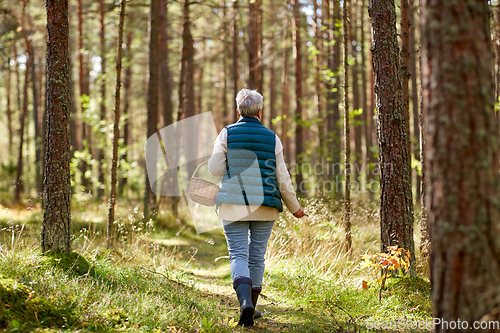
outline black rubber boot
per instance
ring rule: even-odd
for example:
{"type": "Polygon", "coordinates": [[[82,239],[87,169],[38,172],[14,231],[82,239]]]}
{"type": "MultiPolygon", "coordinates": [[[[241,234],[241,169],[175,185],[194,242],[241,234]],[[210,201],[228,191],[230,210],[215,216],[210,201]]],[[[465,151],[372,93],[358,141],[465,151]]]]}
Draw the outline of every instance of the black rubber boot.
{"type": "Polygon", "coordinates": [[[252,318],[257,319],[262,317],[262,316],[261,312],[256,308],[257,303],[261,290],[261,288],[252,288],[252,302],[254,309],[254,317],[252,318]]]}
{"type": "Polygon", "coordinates": [[[243,282],[236,285],[234,289],[235,289],[240,306],[240,317],[238,325],[243,326],[254,326],[254,308],[252,303],[251,292],[252,288],[250,283],[243,282]]]}

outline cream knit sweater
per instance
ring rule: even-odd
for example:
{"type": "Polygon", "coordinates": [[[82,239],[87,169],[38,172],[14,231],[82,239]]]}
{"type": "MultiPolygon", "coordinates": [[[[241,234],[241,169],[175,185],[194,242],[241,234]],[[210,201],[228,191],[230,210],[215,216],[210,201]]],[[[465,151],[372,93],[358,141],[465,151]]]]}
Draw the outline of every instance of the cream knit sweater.
{"type": "MultiPolygon", "coordinates": [[[[219,209],[219,215],[221,219],[229,221],[271,221],[276,220],[279,216],[279,211],[275,208],[264,206],[246,206],[222,204],[219,209]]],[[[279,189],[282,199],[289,210],[293,213],[297,212],[300,208],[296,195],[291,182],[290,176],[286,167],[283,155],[283,146],[278,136],[276,135],[275,153],[276,157],[276,172],[279,189]]],[[[227,140],[227,129],[223,128],[214,143],[214,150],[208,162],[208,171],[214,176],[223,176],[225,172],[226,168],[227,140]]]]}

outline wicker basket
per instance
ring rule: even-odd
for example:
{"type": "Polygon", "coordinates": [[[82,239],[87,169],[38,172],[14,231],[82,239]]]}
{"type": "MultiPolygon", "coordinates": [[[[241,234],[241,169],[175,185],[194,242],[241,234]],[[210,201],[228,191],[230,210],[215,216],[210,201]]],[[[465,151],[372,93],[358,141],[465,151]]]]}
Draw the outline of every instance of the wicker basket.
{"type": "Polygon", "coordinates": [[[199,165],[194,172],[191,178],[188,193],[189,197],[195,202],[207,206],[215,206],[215,200],[219,190],[219,186],[204,179],[196,177],[197,172],[203,165],[208,163],[208,160],[199,165]]]}

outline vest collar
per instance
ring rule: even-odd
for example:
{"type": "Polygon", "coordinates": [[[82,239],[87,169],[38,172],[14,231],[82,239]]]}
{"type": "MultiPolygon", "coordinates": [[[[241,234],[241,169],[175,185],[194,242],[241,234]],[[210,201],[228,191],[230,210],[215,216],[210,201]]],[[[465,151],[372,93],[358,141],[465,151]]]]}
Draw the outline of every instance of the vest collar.
{"type": "Polygon", "coordinates": [[[243,117],[241,118],[236,122],[238,123],[247,122],[251,122],[261,124],[263,123],[257,118],[253,117],[243,117]]]}

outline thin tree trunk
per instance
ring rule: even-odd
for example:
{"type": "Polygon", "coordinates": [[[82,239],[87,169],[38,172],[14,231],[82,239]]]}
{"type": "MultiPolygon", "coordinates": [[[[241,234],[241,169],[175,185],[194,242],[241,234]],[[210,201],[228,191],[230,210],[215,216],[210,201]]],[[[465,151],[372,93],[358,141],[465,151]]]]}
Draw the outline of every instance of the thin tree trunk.
{"type": "Polygon", "coordinates": [[[290,91],[288,75],[288,55],[287,38],[288,22],[285,20],[283,23],[283,33],[282,60],[283,64],[282,69],[282,75],[281,79],[282,85],[282,105],[281,130],[282,134],[281,139],[283,144],[284,150],[285,162],[290,163],[292,162],[291,140],[288,136],[289,127],[290,121],[290,91]]]}
{"type": "Polygon", "coordinates": [[[261,58],[262,54],[261,45],[261,19],[262,21],[261,12],[261,0],[249,0],[248,7],[249,5],[248,24],[248,38],[247,49],[249,60],[249,71],[248,82],[247,84],[249,89],[256,89],[262,92],[262,63],[261,58]]]}
{"type": "MultiPolygon", "coordinates": [[[[128,158],[128,151],[131,143],[130,136],[131,127],[130,126],[130,91],[132,79],[132,66],[131,66],[133,54],[131,48],[133,33],[131,29],[127,34],[126,43],[126,52],[125,50],[127,67],[125,69],[125,75],[123,87],[124,87],[124,101],[123,116],[124,120],[123,129],[123,140],[125,148],[123,153],[120,158],[120,162],[121,161],[127,162],[128,158]]],[[[118,193],[121,196],[125,196],[125,190],[127,183],[127,179],[128,179],[126,175],[122,175],[122,176],[119,182],[118,193]]],[[[164,94],[167,94],[166,90],[164,94]]]]}
{"type": "Polygon", "coordinates": [[[219,4],[222,11],[222,16],[220,30],[220,37],[223,48],[222,67],[223,65],[222,96],[222,112],[223,124],[225,125],[229,124],[229,114],[227,97],[228,83],[227,76],[228,78],[228,60],[229,54],[227,32],[228,27],[227,20],[227,15],[226,0],[220,0],[219,4]]]}
{"type": "MultiPolygon", "coordinates": [[[[157,133],[158,113],[158,96],[159,74],[159,32],[160,24],[159,20],[160,6],[160,0],[151,0],[150,5],[150,13],[151,17],[149,53],[149,78],[148,91],[147,108],[148,112],[147,117],[147,138],[157,133]]],[[[146,221],[154,218],[156,211],[153,210],[156,208],[156,193],[152,190],[147,172],[145,173],[144,217],[146,221]]],[[[156,161],[156,156],[148,156],[151,160],[156,161]]]]}
{"type": "Polygon", "coordinates": [[[300,32],[301,28],[300,19],[300,5],[298,0],[293,0],[293,26],[292,30],[293,34],[294,54],[295,62],[296,80],[295,84],[296,88],[295,99],[296,97],[296,110],[295,114],[296,122],[295,145],[295,161],[298,167],[296,175],[297,193],[300,196],[304,195],[305,191],[303,187],[303,177],[300,164],[302,160],[300,156],[304,150],[304,130],[302,122],[303,117],[302,104],[303,95],[302,94],[302,60],[301,39],[300,32]]]}
{"type": "Polygon", "coordinates": [[[334,54],[330,57],[331,61],[331,69],[335,76],[333,86],[333,90],[329,90],[329,107],[327,119],[328,131],[333,169],[332,170],[332,180],[335,185],[334,193],[336,197],[341,195],[342,191],[341,187],[337,186],[341,172],[340,168],[341,158],[341,146],[342,136],[340,122],[340,111],[339,107],[341,98],[341,78],[340,68],[341,57],[342,31],[339,26],[342,21],[342,16],[340,10],[340,2],[333,0],[329,0],[333,11],[332,15],[333,19],[331,25],[331,40],[335,41],[332,52],[334,54]]]}
{"type": "Polygon", "coordinates": [[[423,115],[425,132],[425,169],[426,197],[431,239],[431,272],[433,317],[446,321],[457,321],[469,324],[468,329],[453,329],[437,324],[434,332],[498,332],[498,326],[493,329],[490,322],[487,329],[473,330],[472,325],[475,321],[499,321],[500,277],[500,246],[498,174],[498,120],[494,115],[494,82],[492,70],[493,62],[490,31],[490,12],[486,1],[468,0],[457,2],[425,0],[421,2],[422,54],[423,115]]]}
{"type": "Polygon", "coordinates": [[[233,7],[232,30],[232,35],[233,41],[232,48],[233,46],[232,53],[232,59],[233,91],[233,110],[231,111],[232,117],[230,115],[232,122],[236,122],[237,118],[236,108],[237,109],[236,97],[238,93],[239,63],[239,54],[238,50],[239,46],[238,39],[239,38],[238,19],[239,10],[238,1],[233,1],[233,7]]]}
{"type": "Polygon", "coordinates": [[[120,9],[119,32],[117,53],[116,76],[115,99],[115,109],[113,133],[113,146],[111,172],[111,185],[109,202],[108,206],[107,237],[107,247],[108,249],[113,247],[114,232],[115,210],[116,197],[117,177],[118,153],[118,144],[120,137],[119,122],[120,124],[120,97],[121,81],[122,59],[123,31],[124,27],[125,11],[126,0],[120,0],[120,9]]]}
{"type": "Polygon", "coordinates": [[[343,16],[344,54],[344,143],[344,162],[345,168],[344,173],[345,177],[344,190],[344,217],[345,247],[346,253],[351,253],[352,247],[351,224],[350,218],[351,212],[350,189],[350,179],[351,169],[350,156],[351,152],[350,143],[350,130],[349,107],[349,98],[348,94],[349,90],[348,78],[349,73],[348,56],[349,49],[348,47],[349,43],[348,32],[348,8],[350,5],[350,0],[344,0],[343,16]]]}
{"type": "MultiPolygon", "coordinates": [[[[366,71],[367,71],[366,64],[365,31],[365,16],[366,2],[365,0],[361,0],[360,17],[360,32],[361,36],[360,40],[361,54],[361,90],[362,106],[363,112],[361,116],[362,125],[364,136],[364,146],[363,167],[366,171],[366,179],[367,183],[371,172],[369,162],[370,157],[371,137],[370,127],[368,123],[370,121],[372,112],[368,109],[368,103],[367,88],[368,90],[366,71]]],[[[371,197],[371,191],[367,191],[369,197],[371,197]]]]}
{"type": "MultiPolygon", "coordinates": [[[[314,44],[316,51],[313,58],[314,66],[314,83],[315,87],[314,100],[314,105],[316,106],[317,122],[318,129],[319,147],[317,156],[321,164],[321,160],[325,155],[325,127],[323,105],[323,100],[322,77],[321,73],[323,69],[321,55],[323,50],[322,41],[322,27],[319,21],[324,22],[323,12],[321,18],[318,14],[319,9],[318,0],[314,0],[314,13],[313,20],[314,44]]],[[[324,175],[318,175],[319,179],[324,175]]]]}
{"type": "Polygon", "coordinates": [[[167,0],[161,0],[160,23],[160,52],[161,60],[160,58],[161,93],[162,108],[163,114],[164,127],[171,125],[173,122],[173,104],[172,100],[173,88],[173,84],[172,75],[169,66],[169,56],[170,52],[169,47],[169,37],[168,32],[169,28],[167,0]]]}
{"type": "MultiPolygon", "coordinates": [[[[89,143],[90,137],[90,130],[84,120],[88,105],[88,100],[90,92],[89,85],[89,81],[85,72],[84,47],[83,39],[84,41],[83,28],[83,15],[82,0],[78,0],[77,5],[78,29],[78,49],[79,71],[79,79],[80,101],[81,107],[79,115],[80,121],[78,122],[79,130],[83,138],[87,138],[87,143],[89,143]]],[[[89,167],[85,159],[82,159],[79,164],[79,170],[81,174],[81,185],[84,190],[89,190],[89,183],[86,174],[89,167]]],[[[76,149],[83,152],[85,148],[83,140],[80,140],[80,144],[76,149]]],[[[88,151],[90,152],[90,147],[88,151]]]]}
{"type": "MultiPolygon", "coordinates": [[[[349,14],[350,22],[349,27],[351,39],[350,37],[351,54],[353,58],[353,65],[351,70],[352,82],[352,86],[353,110],[359,110],[361,106],[360,104],[359,83],[359,68],[357,52],[358,43],[357,10],[357,0],[351,0],[351,5],[349,9],[350,15],[349,14]]],[[[362,148],[362,119],[361,115],[355,115],[353,119],[354,155],[351,159],[356,167],[352,170],[354,179],[355,181],[359,181],[360,174],[357,170],[361,170],[362,148]]]]}
{"type": "MultiPolygon", "coordinates": [[[[409,0],[401,0],[401,48],[400,57],[401,65],[400,69],[402,81],[402,98],[404,110],[405,124],[405,128],[407,139],[406,141],[407,147],[408,160],[411,166],[411,147],[410,124],[409,101],[409,83],[410,75],[409,71],[410,67],[410,41],[409,37],[410,33],[410,7],[409,0]]],[[[410,186],[411,184],[411,176],[410,178],[410,186]]]]}
{"type": "MultiPolygon", "coordinates": [[[[100,17],[100,35],[101,79],[101,85],[100,92],[101,96],[100,105],[100,119],[101,123],[100,127],[107,123],[106,116],[106,65],[105,26],[105,15],[104,0],[99,0],[100,6],[99,5],[100,17]]],[[[99,144],[100,147],[98,153],[98,189],[97,194],[98,198],[102,198],[104,196],[105,180],[103,166],[105,162],[106,139],[105,138],[100,138],[101,142],[99,144]]]]}
{"type": "MultiPolygon", "coordinates": [[[[23,91],[24,96],[23,101],[23,106],[20,118],[20,124],[19,137],[20,139],[18,155],[17,164],[16,185],[15,190],[15,196],[14,200],[16,204],[20,204],[20,200],[21,194],[24,190],[23,182],[22,178],[23,168],[23,148],[25,137],[25,125],[28,113],[28,94],[29,76],[30,66],[28,65],[25,70],[24,86],[23,91]]],[[[29,58],[28,61],[32,61],[29,58]]]]}
{"type": "Polygon", "coordinates": [[[413,277],[415,273],[415,256],[413,234],[413,204],[411,186],[411,168],[407,150],[407,138],[402,91],[402,86],[396,24],[396,13],[394,0],[370,0],[369,7],[369,13],[371,17],[373,65],[375,73],[375,91],[377,95],[379,160],[381,192],[380,197],[381,239],[381,251],[386,252],[389,246],[398,246],[407,250],[410,254],[410,273],[413,277]]]}
{"type": "Polygon", "coordinates": [[[10,62],[11,58],[9,56],[7,59],[7,69],[6,92],[6,98],[7,106],[6,104],[7,112],[7,121],[9,140],[9,167],[12,163],[13,157],[13,126],[12,121],[11,98],[11,69],[10,62]]]}
{"type": "Polygon", "coordinates": [[[69,132],[70,106],[69,87],[70,83],[69,68],[69,41],[68,0],[47,0],[47,78],[45,155],[47,162],[44,169],[43,218],[41,237],[42,252],[71,252],[71,222],[70,217],[71,213],[70,200],[71,193],[70,172],[70,137],[69,132]]]}
{"type": "MultiPolygon", "coordinates": [[[[420,125],[419,116],[419,103],[417,79],[417,68],[416,64],[417,60],[417,53],[415,37],[416,36],[415,27],[415,11],[418,7],[418,3],[410,7],[410,61],[411,89],[412,110],[413,118],[413,147],[414,156],[417,161],[420,161],[420,136],[419,123],[420,125]]],[[[421,195],[421,178],[416,169],[414,171],[416,175],[416,202],[419,202],[421,195]]]]}

